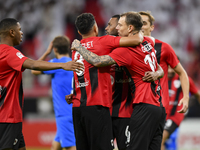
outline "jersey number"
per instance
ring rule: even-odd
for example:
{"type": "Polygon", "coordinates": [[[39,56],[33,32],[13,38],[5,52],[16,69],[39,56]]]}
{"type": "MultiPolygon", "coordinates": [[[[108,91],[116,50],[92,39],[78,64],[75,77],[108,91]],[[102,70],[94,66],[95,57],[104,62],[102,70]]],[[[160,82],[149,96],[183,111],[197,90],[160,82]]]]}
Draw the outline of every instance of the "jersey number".
{"type": "Polygon", "coordinates": [[[144,60],[145,64],[149,64],[149,66],[150,66],[152,71],[155,72],[156,66],[155,59],[156,61],[156,56],[154,52],[151,52],[151,54],[146,55],[144,60]]]}
{"type": "MultiPolygon", "coordinates": [[[[74,57],[75,61],[76,59],[78,63],[79,62],[83,64],[84,66],[83,60],[84,62],[84,60],[82,56],[79,52],[76,51],[74,57]]],[[[82,71],[76,72],[76,73],[78,76],[82,76],[84,74],[84,70],[82,71]]]]}

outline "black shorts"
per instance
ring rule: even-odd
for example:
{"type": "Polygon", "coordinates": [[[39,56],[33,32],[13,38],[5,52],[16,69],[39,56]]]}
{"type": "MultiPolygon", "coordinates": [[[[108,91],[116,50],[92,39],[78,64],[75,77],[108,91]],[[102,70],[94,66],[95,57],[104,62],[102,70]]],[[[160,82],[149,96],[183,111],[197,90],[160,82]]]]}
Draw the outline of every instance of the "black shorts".
{"type": "Polygon", "coordinates": [[[113,134],[114,140],[116,137],[117,145],[119,150],[124,149],[126,149],[129,143],[128,144],[127,137],[129,137],[128,132],[129,134],[128,130],[130,119],[131,118],[126,118],[112,117],[112,122],[113,134]]]}
{"type": "Polygon", "coordinates": [[[0,123],[0,150],[8,148],[14,149],[18,150],[20,148],[25,147],[25,143],[24,138],[22,132],[22,122],[18,123],[0,123]]]}
{"type": "Polygon", "coordinates": [[[83,107],[73,107],[73,118],[74,126],[76,141],[76,149],[79,150],[113,150],[114,148],[113,138],[112,131],[112,124],[110,115],[109,108],[101,106],[85,106],[83,107]]]}
{"type": "Polygon", "coordinates": [[[167,119],[165,123],[164,130],[165,130],[169,132],[169,137],[176,129],[177,127],[178,129],[178,126],[173,120],[169,119],[168,120],[167,119]]]}
{"type": "Polygon", "coordinates": [[[133,111],[130,121],[129,127],[130,133],[130,144],[127,150],[150,150],[148,149],[155,150],[160,150],[161,146],[162,137],[166,114],[165,112],[165,108],[161,106],[161,107],[156,106],[149,104],[141,103],[135,105],[133,111]]]}

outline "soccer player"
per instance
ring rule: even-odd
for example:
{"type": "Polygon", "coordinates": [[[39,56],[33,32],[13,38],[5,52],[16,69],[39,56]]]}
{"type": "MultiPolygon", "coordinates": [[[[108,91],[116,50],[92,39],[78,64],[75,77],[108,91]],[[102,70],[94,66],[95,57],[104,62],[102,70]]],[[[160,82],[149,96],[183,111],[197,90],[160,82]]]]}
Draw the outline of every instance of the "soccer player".
{"type": "Polygon", "coordinates": [[[24,138],[22,132],[22,112],[24,99],[23,95],[22,80],[22,72],[26,69],[38,70],[43,71],[47,70],[60,69],[76,71],[80,70],[84,69],[81,63],[76,62],[76,60],[65,63],[53,63],[42,61],[38,61],[32,60],[24,56],[21,52],[14,48],[14,46],[19,45],[22,40],[23,33],[21,29],[20,23],[16,20],[12,18],[7,18],[0,21],[0,81],[0,150],[9,149],[15,149],[26,150],[25,145],[24,138]]]}
{"type": "MultiPolygon", "coordinates": [[[[132,107],[132,97],[131,93],[130,84],[129,86],[130,79],[126,74],[124,70],[124,67],[120,67],[116,64],[115,64],[111,66],[110,74],[111,73],[112,93],[112,106],[110,109],[112,120],[113,136],[114,140],[116,137],[117,146],[119,150],[126,150],[128,144],[127,139],[127,128],[129,125],[131,115],[133,110],[132,107]]],[[[116,15],[112,16],[108,23],[107,27],[105,28],[106,32],[106,34],[111,35],[118,36],[118,32],[116,28],[120,15],[116,15]]]]}
{"type": "MultiPolygon", "coordinates": [[[[168,66],[169,64],[179,76],[180,78],[181,85],[183,92],[183,96],[178,105],[182,105],[183,106],[178,108],[182,108],[177,112],[184,113],[186,112],[188,108],[189,98],[189,80],[186,72],[177,58],[177,57],[172,47],[168,44],[162,41],[156,39],[155,41],[155,45],[154,47],[156,51],[157,60],[161,67],[163,68],[164,72],[164,77],[160,80],[162,89],[163,91],[163,104],[166,110],[167,115],[169,112],[169,103],[168,82],[167,74],[168,72],[168,66]]],[[[154,18],[149,11],[142,11],[140,12],[139,12],[142,17],[143,21],[143,25],[142,30],[143,31],[145,36],[151,36],[151,33],[154,29],[154,23],[155,19],[154,18]]],[[[165,132],[163,133],[163,137],[166,137],[165,132]]],[[[164,146],[162,143],[162,147],[164,146]]]]}
{"type": "MultiPolygon", "coordinates": [[[[180,106],[178,106],[179,101],[182,99],[183,95],[180,79],[177,73],[169,66],[168,69],[168,77],[169,95],[169,113],[167,114],[166,123],[164,129],[164,133],[162,146],[163,145],[164,145],[166,141],[170,136],[180,125],[185,116],[184,113],[178,113],[177,111],[181,109],[180,106]]],[[[192,79],[189,76],[189,82],[190,86],[189,88],[189,92],[193,95],[199,100],[200,100],[200,94],[192,79]]],[[[164,147],[164,146],[162,148],[162,150],[166,149],[164,147]]]]}
{"type": "MultiPolygon", "coordinates": [[[[112,104],[112,91],[110,75],[110,67],[104,67],[98,68],[90,64],[86,61],[83,58],[77,51],[72,51],[72,59],[78,59],[78,61],[83,63],[85,68],[82,72],[74,74],[74,95],[72,99],[73,101],[73,117],[75,133],[76,141],[76,146],[78,150],[86,150],[90,149],[93,150],[100,149],[105,150],[103,149],[109,150],[113,149],[113,141],[111,119],[109,109],[112,104]]],[[[79,33],[82,37],[81,44],[89,50],[99,55],[104,55],[108,54],[115,48],[121,46],[126,46],[128,42],[131,46],[141,44],[143,37],[140,32],[136,34],[131,37],[116,37],[108,35],[100,37],[97,37],[98,33],[98,28],[95,20],[93,15],[89,13],[83,13],[77,17],[75,22],[77,29],[79,33]]]]}
{"type": "MultiPolygon", "coordinates": [[[[55,70],[44,71],[40,71],[32,70],[31,72],[36,75],[43,74],[47,74],[52,76],[51,82],[52,86],[53,103],[56,120],[57,132],[54,141],[53,141],[51,150],[60,150],[61,148],[67,150],[74,150],[76,149],[75,144],[75,138],[73,125],[72,112],[72,104],[68,104],[65,100],[65,95],[71,94],[72,90],[72,86],[73,72],[71,71],[66,71],[62,69],[57,69],[55,70]]],[[[52,59],[48,62],[59,62],[63,63],[68,62],[72,60],[70,57],[70,41],[68,37],[62,36],[58,36],[54,38],[54,39],[49,45],[48,49],[46,51],[39,59],[40,60],[45,60],[46,58],[52,51],[53,50],[56,57],[52,59]]]]}
{"type": "MultiPolygon", "coordinates": [[[[180,105],[182,105],[181,109],[179,111],[180,113],[184,113],[186,112],[188,108],[189,98],[189,82],[188,77],[186,72],[177,58],[177,57],[172,47],[168,44],[164,42],[157,39],[155,41],[155,45],[154,47],[156,51],[156,54],[158,62],[163,69],[165,74],[164,76],[161,80],[161,86],[163,90],[163,95],[164,99],[163,104],[165,107],[167,113],[168,113],[169,101],[168,89],[167,82],[168,81],[167,79],[168,65],[170,65],[180,77],[181,84],[183,91],[183,97],[179,104],[180,105]]],[[[141,11],[142,12],[139,12],[142,17],[143,21],[143,25],[142,30],[143,31],[145,36],[151,36],[151,33],[154,29],[154,24],[153,24],[155,20],[153,16],[151,15],[149,11],[145,12],[141,11]]]]}
{"type": "MultiPolygon", "coordinates": [[[[115,64],[117,63],[120,66],[124,66],[127,68],[126,71],[131,77],[131,81],[130,83],[133,96],[133,112],[130,121],[129,130],[127,130],[128,140],[126,141],[130,142],[128,149],[139,149],[146,150],[150,149],[159,150],[161,145],[162,136],[163,128],[165,120],[165,110],[162,104],[161,89],[158,84],[159,80],[155,80],[151,82],[144,82],[143,77],[146,73],[148,77],[152,76],[148,73],[157,71],[156,78],[163,76],[163,71],[157,63],[154,47],[154,43],[152,39],[148,37],[144,37],[143,42],[139,45],[135,47],[122,48],[118,48],[113,51],[108,55],[99,56],[93,53],[82,46],[78,40],[75,40],[72,44],[72,49],[77,50],[82,56],[86,61],[98,67],[102,67],[115,64]],[[161,70],[158,72],[158,68],[161,70]]],[[[140,31],[143,24],[142,19],[139,13],[133,12],[128,12],[123,14],[122,14],[119,20],[117,28],[119,36],[132,36],[140,31]]]]}
{"type": "Polygon", "coordinates": [[[116,27],[118,23],[118,21],[120,17],[121,16],[117,14],[117,15],[112,16],[109,21],[107,27],[105,29],[107,35],[109,35],[118,36],[118,32],[116,28],[116,27]]]}

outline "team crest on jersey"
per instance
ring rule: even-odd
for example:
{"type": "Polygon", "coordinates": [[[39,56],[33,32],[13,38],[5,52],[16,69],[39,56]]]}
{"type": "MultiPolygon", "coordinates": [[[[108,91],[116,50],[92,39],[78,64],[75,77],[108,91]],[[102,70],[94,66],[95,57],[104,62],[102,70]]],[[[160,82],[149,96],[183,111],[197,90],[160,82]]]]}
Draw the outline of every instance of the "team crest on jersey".
{"type": "Polygon", "coordinates": [[[149,43],[146,41],[142,43],[143,46],[141,48],[144,53],[147,52],[151,52],[153,48],[150,43],[149,43]]]}
{"type": "Polygon", "coordinates": [[[176,80],[173,82],[174,86],[174,87],[178,89],[181,85],[181,84],[180,80],[176,80]]]}
{"type": "Polygon", "coordinates": [[[16,54],[21,60],[24,56],[22,53],[18,52],[16,54]]]}

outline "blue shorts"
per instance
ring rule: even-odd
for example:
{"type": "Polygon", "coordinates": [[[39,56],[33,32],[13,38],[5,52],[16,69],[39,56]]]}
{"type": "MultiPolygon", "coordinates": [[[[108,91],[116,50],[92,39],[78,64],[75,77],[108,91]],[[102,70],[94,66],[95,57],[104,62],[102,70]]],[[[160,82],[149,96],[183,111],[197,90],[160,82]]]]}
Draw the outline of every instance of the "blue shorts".
{"type": "Polygon", "coordinates": [[[56,121],[57,131],[54,141],[58,142],[60,143],[62,148],[71,147],[76,145],[73,123],[72,115],[71,117],[65,116],[61,116],[63,117],[56,117],[56,121]]]}

